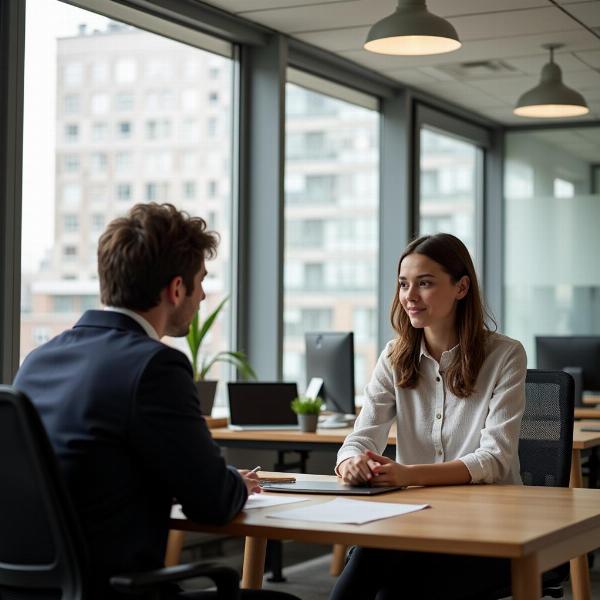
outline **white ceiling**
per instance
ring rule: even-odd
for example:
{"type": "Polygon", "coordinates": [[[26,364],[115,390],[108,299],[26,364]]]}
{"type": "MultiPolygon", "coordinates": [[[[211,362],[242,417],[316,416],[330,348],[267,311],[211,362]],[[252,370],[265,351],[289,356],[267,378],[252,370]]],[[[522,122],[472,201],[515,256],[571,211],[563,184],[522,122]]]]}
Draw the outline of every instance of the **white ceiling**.
{"type": "Polygon", "coordinates": [[[546,43],[562,43],[566,45],[555,53],[556,62],[562,67],[565,83],[584,95],[591,110],[590,115],[577,119],[581,121],[600,119],[600,0],[495,0],[427,0],[429,11],[447,18],[454,25],[464,46],[454,53],[424,57],[396,57],[373,54],[361,49],[369,27],[378,20],[392,13],[398,0],[207,0],[209,4],[330,51],[381,73],[392,79],[402,82],[505,124],[521,124],[541,121],[513,116],[512,109],[519,95],[538,83],[540,69],[548,59],[548,53],[540,47],[546,43]],[[499,61],[499,70],[472,66],[466,69],[462,64],[480,61],[499,61]],[[577,22],[596,30],[596,35],[577,22]]]}

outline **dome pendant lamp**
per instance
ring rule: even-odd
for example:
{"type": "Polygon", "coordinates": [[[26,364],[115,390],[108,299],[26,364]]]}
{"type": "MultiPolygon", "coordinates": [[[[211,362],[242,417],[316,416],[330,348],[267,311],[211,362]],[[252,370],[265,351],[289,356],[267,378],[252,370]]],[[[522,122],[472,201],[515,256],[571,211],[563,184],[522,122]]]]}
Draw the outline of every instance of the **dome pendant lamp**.
{"type": "Polygon", "coordinates": [[[394,13],[374,24],[369,31],[364,46],[366,50],[377,53],[392,55],[427,55],[445,53],[459,49],[462,45],[454,28],[448,21],[431,13],[427,9],[425,0],[399,0],[397,9],[394,13]]]}
{"type": "Polygon", "coordinates": [[[590,112],[585,100],[581,94],[563,84],[561,68],[553,61],[554,50],[563,46],[563,44],[546,44],[541,47],[550,50],[550,62],[546,63],[542,69],[540,83],[535,87],[522,95],[519,99],[513,111],[514,115],[537,118],[561,118],[581,116],[590,112]]]}

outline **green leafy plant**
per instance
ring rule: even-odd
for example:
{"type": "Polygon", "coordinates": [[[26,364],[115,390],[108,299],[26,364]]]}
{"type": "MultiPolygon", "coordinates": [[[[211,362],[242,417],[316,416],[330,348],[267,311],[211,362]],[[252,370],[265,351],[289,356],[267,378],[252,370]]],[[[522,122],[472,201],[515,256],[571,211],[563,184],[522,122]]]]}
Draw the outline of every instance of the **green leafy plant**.
{"type": "Polygon", "coordinates": [[[323,403],[322,399],[318,397],[316,398],[310,398],[303,396],[299,396],[294,399],[291,403],[291,407],[293,411],[297,414],[319,414],[323,403]]]}
{"type": "Polygon", "coordinates": [[[200,311],[197,312],[192,321],[186,338],[191,354],[191,359],[194,377],[195,382],[206,379],[207,374],[214,364],[220,362],[228,363],[234,366],[238,371],[243,379],[257,379],[255,372],[249,363],[245,353],[238,351],[222,351],[215,354],[203,357],[199,365],[200,351],[203,341],[213,325],[228,299],[226,296],[213,311],[208,316],[204,322],[200,322],[200,311]]]}

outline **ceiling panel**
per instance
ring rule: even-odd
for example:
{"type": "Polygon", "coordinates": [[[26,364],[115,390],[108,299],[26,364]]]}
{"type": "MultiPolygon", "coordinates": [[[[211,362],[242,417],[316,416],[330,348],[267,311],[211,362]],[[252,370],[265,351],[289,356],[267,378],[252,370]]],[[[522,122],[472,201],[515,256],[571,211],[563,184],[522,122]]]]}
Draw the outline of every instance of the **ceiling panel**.
{"type": "Polygon", "coordinates": [[[447,17],[456,28],[464,44],[457,52],[443,55],[419,57],[398,57],[373,54],[363,50],[362,46],[371,24],[394,11],[397,0],[209,0],[208,3],[337,54],[398,81],[426,91],[505,123],[544,122],[524,119],[512,116],[512,106],[520,94],[538,83],[540,70],[548,60],[548,53],[540,47],[550,42],[566,44],[556,54],[557,62],[563,71],[565,82],[583,93],[593,111],[594,119],[600,114],[600,39],[575,20],[580,19],[589,27],[600,27],[600,0],[557,0],[571,14],[572,18],[549,0],[429,0],[428,8],[436,14],[447,17]],[[493,60],[494,65],[465,65],[493,60]]]}
{"type": "Polygon", "coordinates": [[[567,10],[577,18],[591,27],[600,26],[600,2],[596,1],[591,2],[584,2],[574,3],[564,7],[567,10]]]}

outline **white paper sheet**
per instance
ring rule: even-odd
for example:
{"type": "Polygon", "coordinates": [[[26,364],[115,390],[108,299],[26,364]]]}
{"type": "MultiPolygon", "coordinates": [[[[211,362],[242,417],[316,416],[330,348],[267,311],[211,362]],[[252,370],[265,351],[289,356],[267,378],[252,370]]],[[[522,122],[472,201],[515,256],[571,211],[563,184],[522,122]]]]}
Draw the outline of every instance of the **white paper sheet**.
{"type": "Polygon", "coordinates": [[[257,494],[253,494],[249,496],[243,510],[268,507],[306,501],[306,498],[288,497],[266,495],[261,493],[257,494]]]}
{"type": "Polygon", "coordinates": [[[270,518],[335,523],[362,524],[373,521],[397,516],[421,510],[430,507],[426,504],[402,504],[360,501],[342,498],[338,498],[324,503],[282,511],[266,516],[270,518]]]}
{"type": "MultiPolygon", "coordinates": [[[[273,496],[264,494],[251,494],[248,498],[243,510],[247,510],[288,504],[306,501],[306,498],[301,498],[285,496],[273,496]]],[[[180,503],[172,506],[171,515],[171,519],[185,519],[187,518],[183,512],[180,503]]]]}

